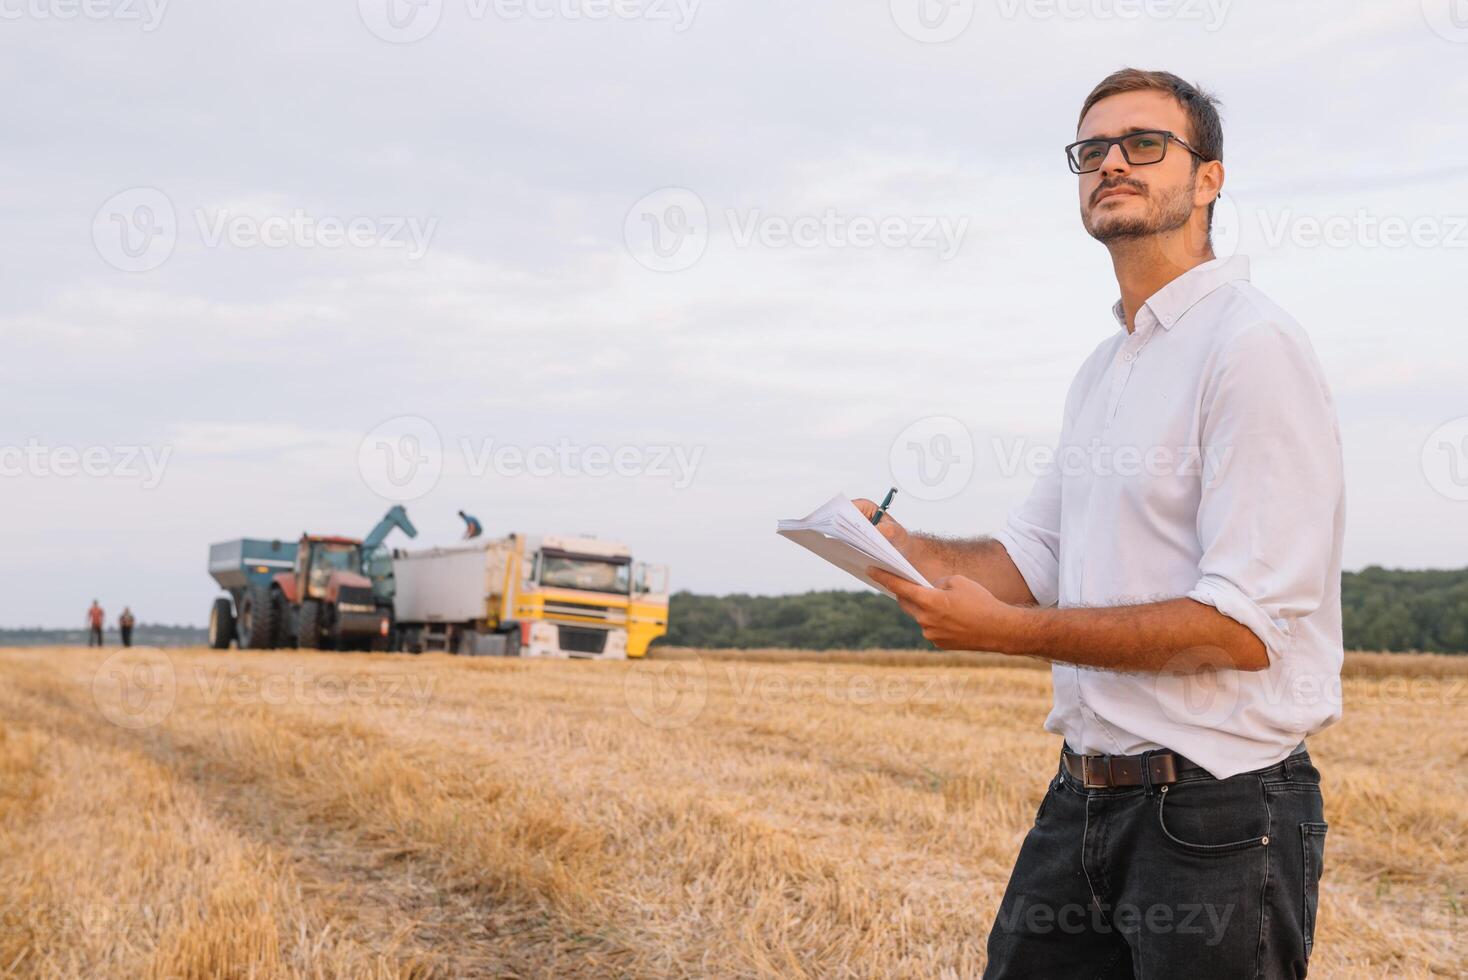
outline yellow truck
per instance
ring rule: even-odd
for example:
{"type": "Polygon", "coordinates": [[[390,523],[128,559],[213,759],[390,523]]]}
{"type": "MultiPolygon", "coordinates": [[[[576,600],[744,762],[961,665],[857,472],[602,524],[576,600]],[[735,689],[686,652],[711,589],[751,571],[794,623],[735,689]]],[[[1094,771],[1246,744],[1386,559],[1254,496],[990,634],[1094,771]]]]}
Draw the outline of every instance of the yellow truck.
{"type": "Polygon", "coordinates": [[[396,648],[412,652],[439,651],[468,655],[528,656],[615,659],[644,656],[653,640],[668,631],[668,568],[634,560],[627,546],[584,536],[510,534],[504,537],[449,547],[393,551],[392,556],[394,631],[396,648]]]}

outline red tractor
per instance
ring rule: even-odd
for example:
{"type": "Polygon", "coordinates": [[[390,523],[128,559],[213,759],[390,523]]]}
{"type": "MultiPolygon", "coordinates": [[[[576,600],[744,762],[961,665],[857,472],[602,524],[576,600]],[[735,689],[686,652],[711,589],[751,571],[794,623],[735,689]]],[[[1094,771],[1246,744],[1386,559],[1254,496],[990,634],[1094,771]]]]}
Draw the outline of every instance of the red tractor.
{"type": "Polygon", "coordinates": [[[396,526],[412,537],[417,533],[400,505],[393,508],[366,539],[302,534],[292,559],[282,542],[244,538],[211,546],[210,573],[231,596],[216,599],[210,622],[210,645],[223,650],[235,638],[243,650],[288,647],[347,650],[390,650],[393,627],[390,572],[368,569],[385,537],[396,526]]]}

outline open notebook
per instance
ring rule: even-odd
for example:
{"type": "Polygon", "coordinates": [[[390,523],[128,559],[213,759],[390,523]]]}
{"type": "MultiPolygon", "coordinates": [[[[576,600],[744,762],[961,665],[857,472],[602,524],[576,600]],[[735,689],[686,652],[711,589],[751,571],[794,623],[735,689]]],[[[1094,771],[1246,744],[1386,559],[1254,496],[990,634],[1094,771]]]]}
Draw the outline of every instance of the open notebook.
{"type": "Polygon", "coordinates": [[[796,520],[779,520],[777,533],[799,544],[876,589],[890,595],[889,591],[876,583],[867,574],[867,567],[877,567],[927,587],[931,585],[884,536],[864,517],[847,496],[839,494],[806,517],[796,520]]]}

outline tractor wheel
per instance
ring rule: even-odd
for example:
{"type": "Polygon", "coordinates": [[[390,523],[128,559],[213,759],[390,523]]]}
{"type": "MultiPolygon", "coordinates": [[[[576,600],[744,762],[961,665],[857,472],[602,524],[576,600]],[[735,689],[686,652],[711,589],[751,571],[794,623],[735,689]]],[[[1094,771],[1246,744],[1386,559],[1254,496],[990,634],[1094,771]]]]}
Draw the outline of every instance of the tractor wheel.
{"type": "Polygon", "coordinates": [[[237,624],[237,631],[241,648],[259,650],[276,648],[279,644],[278,639],[281,615],[278,596],[269,585],[250,585],[244,596],[237,624]]]}
{"type": "Polygon", "coordinates": [[[208,629],[208,640],[210,648],[217,650],[227,650],[235,636],[235,621],[231,600],[226,597],[220,597],[215,599],[211,610],[208,629]]]}
{"type": "Polygon", "coordinates": [[[299,608],[297,618],[297,647],[304,649],[318,649],[321,645],[322,631],[321,627],[322,611],[321,603],[316,600],[305,600],[299,608]]]}
{"type": "Polygon", "coordinates": [[[370,636],[363,648],[372,652],[391,652],[396,649],[394,625],[392,621],[391,611],[379,608],[388,618],[386,634],[378,633],[370,636]]]}

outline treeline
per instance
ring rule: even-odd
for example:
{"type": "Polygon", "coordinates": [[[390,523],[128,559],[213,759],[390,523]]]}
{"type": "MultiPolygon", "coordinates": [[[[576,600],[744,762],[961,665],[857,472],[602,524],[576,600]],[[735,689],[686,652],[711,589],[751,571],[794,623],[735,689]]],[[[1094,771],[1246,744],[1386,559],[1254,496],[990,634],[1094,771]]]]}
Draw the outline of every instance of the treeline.
{"type": "MultiPolygon", "coordinates": [[[[89,632],[86,628],[66,629],[22,628],[0,629],[0,647],[45,646],[86,646],[89,639],[89,632]]],[[[140,623],[134,628],[132,642],[134,646],[172,647],[201,646],[207,642],[207,632],[204,628],[190,626],[140,623]]],[[[103,630],[104,646],[119,646],[122,640],[115,625],[110,624],[103,630]]]]}
{"type": "MultiPolygon", "coordinates": [[[[892,649],[932,649],[915,624],[890,599],[872,592],[821,591],[789,596],[708,596],[682,592],[672,595],[669,634],[660,644],[711,648],[892,649]]],[[[1343,575],[1342,590],[1344,645],[1349,650],[1468,653],[1468,569],[1440,571],[1387,570],[1376,566],[1343,575]]]]}
{"type": "Polygon", "coordinates": [[[1359,572],[1344,574],[1342,599],[1345,642],[1347,649],[1452,653],[1468,653],[1468,569],[1413,571],[1385,569],[1373,565],[1359,572]]]}

